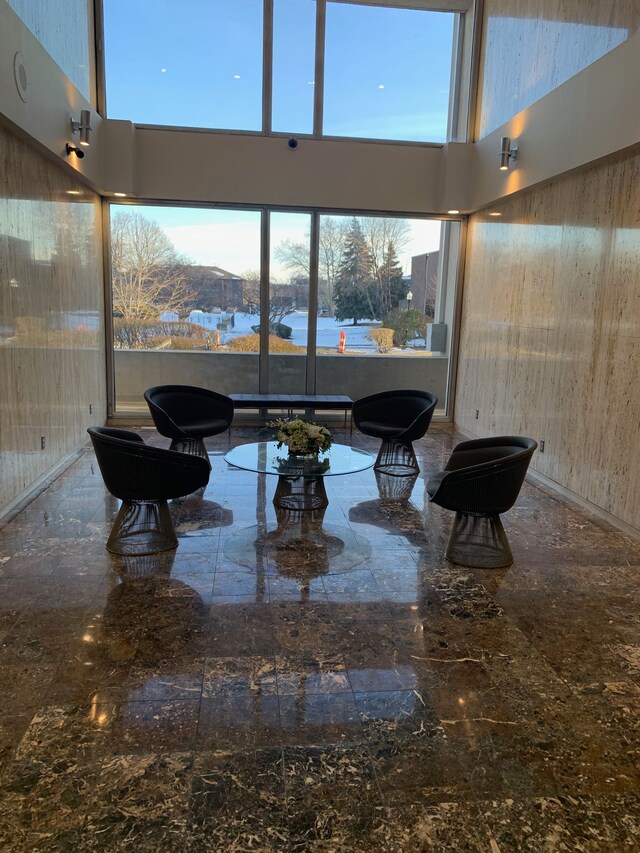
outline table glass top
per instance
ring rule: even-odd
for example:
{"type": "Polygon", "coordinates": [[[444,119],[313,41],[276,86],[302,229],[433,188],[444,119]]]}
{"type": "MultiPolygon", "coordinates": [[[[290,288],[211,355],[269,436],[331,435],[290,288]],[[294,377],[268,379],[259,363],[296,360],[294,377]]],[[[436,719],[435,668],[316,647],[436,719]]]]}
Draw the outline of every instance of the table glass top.
{"type": "Polygon", "coordinates": [[[345,445],[333,444],[330,450],[315,457],[289,457],[285,446],[278,448],[277,442],[258,442],[237,446],[230,451],[223,457],[229,464],[242,469],[261,473],[276,474],[292,477],[313,477],[339,475],[358,472],[371,467],[376,459],[367,452],[345,445]]]}

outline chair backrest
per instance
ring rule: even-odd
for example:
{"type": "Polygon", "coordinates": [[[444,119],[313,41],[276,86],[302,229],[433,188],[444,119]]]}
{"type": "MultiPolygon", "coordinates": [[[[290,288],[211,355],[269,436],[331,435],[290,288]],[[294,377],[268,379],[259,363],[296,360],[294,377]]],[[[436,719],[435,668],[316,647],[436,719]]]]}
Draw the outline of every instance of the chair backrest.
{"type": "Polygon", "coordinates": [[[404,432],[398,437],[410,442],[421,437],[426,433],[438,400],[436,395],[425,391],[410,389],[402,389],[376,393],[354,401],[352,414],[356,427],[361,421],[377,422],[404,428],[404,432]]]}
{"type": "Polygon", "coordinates": [[[164,500],[184,496],[207,484],[210,473],[209,463],[202,457],[148,446],[136,433],[125,430],[103,427],[92,427],[87,430],[91,438],[100,470],[107,488],[112,494],[122,500],[164,500]]]}
{"type": "Polygon", "coordinates": [[[459,443],[454,449],[444,469],[435,479],[440,484],[429,495],[430,500],[449,509],[473,514],[486,515],[500,514],[510,509],[518,496],[532,456],[537,446],[536,440],[521,436],[498,436],[484,439],[475,439],[459,443]]]}
{"type": "Polygon", "coordinates": [[[230,424],[233,418],[234,404],[231,398],[213,391],[194,386],[178,385],[163,385],[149,388],[143,393],[150,410],[155,426],[162,435],[173,438],[183,438],[188,435],[181,428],[180,424],[192,424],[215,416],[225,420],[230,424]]]}

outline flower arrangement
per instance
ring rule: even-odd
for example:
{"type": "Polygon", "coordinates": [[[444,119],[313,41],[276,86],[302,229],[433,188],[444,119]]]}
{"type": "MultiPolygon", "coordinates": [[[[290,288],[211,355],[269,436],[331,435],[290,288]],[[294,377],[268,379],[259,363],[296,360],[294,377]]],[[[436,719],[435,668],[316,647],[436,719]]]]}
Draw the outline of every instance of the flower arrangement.
{"type": "Polygon", "coordinates": [[[326,426],[299,418],[293,419],[279,419],[270,423],[269,426],[278,429],[275,438],[278,443],[278,448],[286,445],[290,454],[317,454],[327,451],[332,445],[332,435],[326,426]]]}

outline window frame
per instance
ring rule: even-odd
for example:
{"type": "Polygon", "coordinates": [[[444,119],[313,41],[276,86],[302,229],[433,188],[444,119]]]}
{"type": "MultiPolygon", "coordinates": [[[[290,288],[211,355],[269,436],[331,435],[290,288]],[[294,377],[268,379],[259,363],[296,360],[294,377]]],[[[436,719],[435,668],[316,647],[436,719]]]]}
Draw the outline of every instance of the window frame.
{"type": "MultiPolygon", "coordinates": [[[[273,34],[274,0],[263,0],[263,68],[262,91],[262,126],[260,130],[243,130],[231,128],[196,127],[180,125],[139,123],[135,126],[146,128],[224,134],[237,134],[262,137],[315,139],[440,148],[449,141],[466,142],[470,137],[470,118],[473,89],[471,82],[474,60],[475,22],[478,16],[473,0],[316,0],[315,81],[313,111],[313,133],[303,133],[274,131],[272,127],[273,83],[273,34]],[[324,108],[324,75],[326,20],[327,2],[351,5],[384,7],[454,13],[454,36],[451,59],[449,109],[445,143],[425,141],[330,135],[322,132],[324,108]]],[[[106,86],[106,63],[104,39],[104,0],[94,0],[94,18],[95,24],[97,111],[104,118],[109,119],[106,86]]]]}

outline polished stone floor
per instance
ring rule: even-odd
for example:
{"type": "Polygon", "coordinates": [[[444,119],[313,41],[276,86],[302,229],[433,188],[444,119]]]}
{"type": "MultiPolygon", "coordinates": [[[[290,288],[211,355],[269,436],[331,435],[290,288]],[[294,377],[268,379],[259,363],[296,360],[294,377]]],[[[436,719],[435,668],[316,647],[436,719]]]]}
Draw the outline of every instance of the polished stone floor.
{"type": "MultiPolygon", "coordinates": [[[[503,519],[516,560],[510,568],[487,571],[452,566],[443,556],[451,515],[425,502],[425,478],[441,467],[459,436],[435,425],[416,447],[423,473],[413,482],[377,479],[372,470],[327,480],[328,510],[300,525],[286,514],[276,518],[272,500],[276,478],[227,468],[227,436],[211,441],[213,472],[207,489],[170,507],[181,540],[176,552],[145,558],[115,559],[103,548],[118,504],[107,492],[90,448],[0,529],[0,759],[0,850],[5,851],[364,851],[486,851],[490,853],[565,851],[628,851],[640,849],[640,543],[548,492],[526,482],[515,508],[503,519]]],[[[256,440],[255,431],[234,428],[232,442],[256,440]]],[[[145,440],[167,446],[152,430],[143,429],[145,440]]],[[[363,436],[354,435],[354,445],[375,449],[363,436]]]]}

